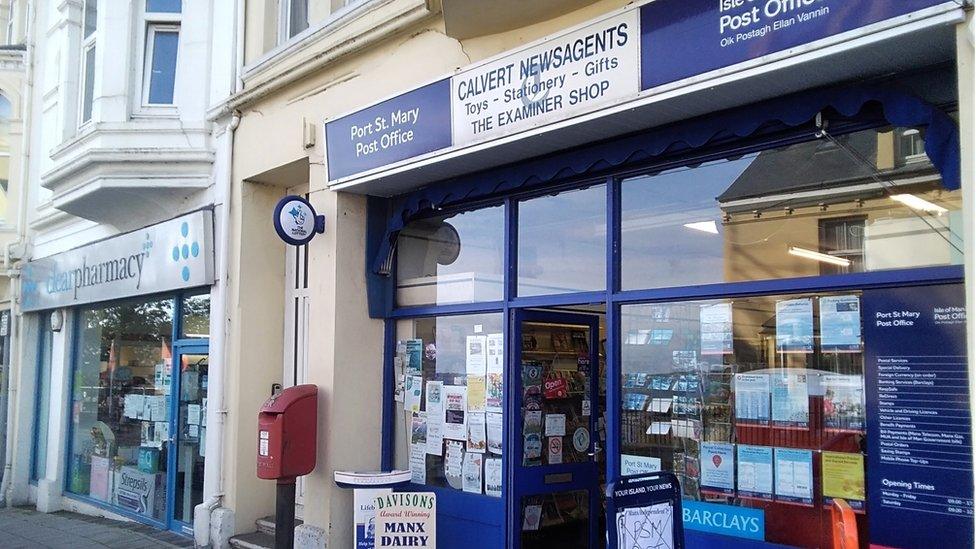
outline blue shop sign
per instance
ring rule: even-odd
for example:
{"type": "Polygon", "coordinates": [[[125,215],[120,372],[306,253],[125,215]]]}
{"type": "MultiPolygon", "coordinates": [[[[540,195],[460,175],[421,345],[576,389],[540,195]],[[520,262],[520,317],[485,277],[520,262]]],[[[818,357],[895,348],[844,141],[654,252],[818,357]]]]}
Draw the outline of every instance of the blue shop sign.
{"type": "Polygon", "coordinates": [[[945,0],[658,0],[641,7],[642,59],[642,89],[649,89],[793,48],[935,6],[946,4],[945,0]]]}
{"type": "Polygon", "coordinates": [[[936,0],[659,0],[613,12],[586,24],[473,65],[444,78],[326,123],[325,128],[329,181],[336,181],[403,162],[558,124],[602,109],[635,103],[651,89],[776,54],[784,56],[792,49],[884,22],[904,24],[909,16],[937,6],[947,11],[959,7],[958,1],[936,0]]]}
{"type": "Polygon", "coordinates": [[[326,124],[326,131],[329,180],[334,180],[433,152],[452,146],[451,127],[451,86],[448,78],[409,92],[326,124]]]}
{"type": "Polygon", "coordinates": [[[686,529],[747,539],[763,541],[765,537],[765,518],[763,509],[748,508],[695,501],[684,501],[683,506],[683,524],[686,529]]]}

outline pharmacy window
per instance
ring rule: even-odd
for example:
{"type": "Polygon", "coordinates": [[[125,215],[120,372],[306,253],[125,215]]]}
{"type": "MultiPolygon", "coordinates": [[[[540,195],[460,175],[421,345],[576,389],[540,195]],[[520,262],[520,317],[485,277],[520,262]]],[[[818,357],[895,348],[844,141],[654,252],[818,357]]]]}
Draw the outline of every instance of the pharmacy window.
{"type": "Polygon", "coordinates": [[[500,312],[470,315],[448,316],[397,321],[394,363],[396,390],[395,460],[398,469],[411,470],[413,484],[438,487],[501,498],[504,412],[503,378],[504,352],[503,316],[500,312]]]}
{"type": "Polygon", "coordinates": [[[104,306],[79,309],[76,348],[72,368],[71,419],[67,489],[71,493],[106,503],[117,503],[149,518],[160,521],[165,519],[167,453],[172,442],[170,433],[174,299],[136,300],[104,306]],[[147,479],[151,501],[131,506],[121,501],[114,489],[124,474],[147,479]]]}
{"type": "Polygon", "coordinates": [[[178,0],[146,0],[143,16],[144,40],[142,67],[143,66],[141,103],[143,108],[149,109],[166,108],[175,103],[178,58],[182,2],[178,0]]]}
{"type": "Polygon", "coordinates": [[[79,126],[85,125],[92,120],[95,78],[97,15],[97,0],[85,0],[83,11],[82,72],[80,80],[82,87],[80,95],[79,126]]]}

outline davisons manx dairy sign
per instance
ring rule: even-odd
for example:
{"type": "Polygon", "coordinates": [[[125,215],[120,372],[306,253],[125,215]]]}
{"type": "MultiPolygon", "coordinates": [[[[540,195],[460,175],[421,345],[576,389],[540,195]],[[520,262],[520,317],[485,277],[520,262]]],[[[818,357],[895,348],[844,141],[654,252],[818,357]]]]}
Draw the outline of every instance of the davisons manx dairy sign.
{"type": "Polygon", "coordinates": [[[212,211],[204,210],[48,257],[29,262],[22,272],[22,304],[25,311],[41,310],[213,284],[214,277],[212,211]]]}

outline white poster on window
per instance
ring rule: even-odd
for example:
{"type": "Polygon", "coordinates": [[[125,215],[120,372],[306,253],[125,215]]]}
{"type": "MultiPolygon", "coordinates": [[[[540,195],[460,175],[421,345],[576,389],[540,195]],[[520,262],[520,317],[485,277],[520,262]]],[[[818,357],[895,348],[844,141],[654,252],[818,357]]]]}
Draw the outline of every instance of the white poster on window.
{"type": "Polygon", "coordinates": [[[468,376],[478,376],[483,377],[486,375],[487,361],[487,337],[480,335],[466,336],[466,372],[468,376]]]}

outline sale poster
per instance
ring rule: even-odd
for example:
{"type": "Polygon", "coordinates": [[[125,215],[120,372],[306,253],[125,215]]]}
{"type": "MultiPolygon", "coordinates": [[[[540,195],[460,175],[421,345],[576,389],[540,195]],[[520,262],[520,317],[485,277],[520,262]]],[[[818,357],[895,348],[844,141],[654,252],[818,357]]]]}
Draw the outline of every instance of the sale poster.
{"type": "Polygon", "coordinates": [[[805,298],[776,302],[776,342],[777,352],[784,353],[813,353],[814,346],[813,299],[805,298]]]}
{"type": "Polygon", "coordinates": [[[737,454],[737,485],[739,497],[754,499],[773,500],[773,449],[768,447],[743,445],[736,446],[737,454]]]}
{"type": "Polygon", "coordinates": [[[713,443],[702,442],[700,452],[700,486],[702,491],[716,494],[731,495],[735,492],[734,477],[734,445],[727,443],[713,443]]]}
{"type": "Polygon", "coordinates": [[[840,296],[828,296],[819,298],[820,310],[820,328],[821,350],[826,353],[853,353],[860,352],[862,348],[860,300],[857,295],[844,295],[840,296]]]}
{"type": "Polygon", "coordinates": [[[463,441],[467,440],[466,418],[467,410],[467,396],[466,387],[454,385],[447,385],[443,387],[444,405],[444,411],[443,434],[444,438],[463,441]]]}
{"type": "Polygon", "coordinates": [[[733,353],[733,320],[731,303],[720,303],[718,304],[701,306],[700,312],[701,355],[721,355],[733,353]]]}
{"type": "Polygon", "coordinates": [[[779,501],[800,504],[807,506],[813,506],[813,460],[811,450],[776,448],[774,452],[775,460],[775,499],[779,501]]]}
{"type": "Polygon", "coordinates": [[[835,498],[843,499],[855,510],[861,511],[865,510],[865,479],[864,456],[859,453],[842,453],[825,451],[821,453],[822,461],[823,493],[825,505],[831,505],[835,498]]]}

